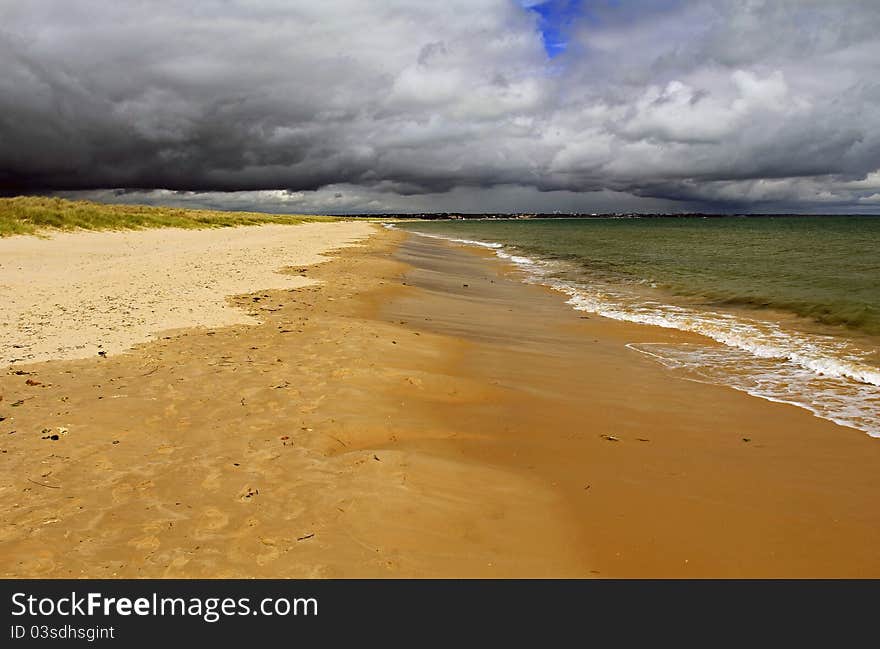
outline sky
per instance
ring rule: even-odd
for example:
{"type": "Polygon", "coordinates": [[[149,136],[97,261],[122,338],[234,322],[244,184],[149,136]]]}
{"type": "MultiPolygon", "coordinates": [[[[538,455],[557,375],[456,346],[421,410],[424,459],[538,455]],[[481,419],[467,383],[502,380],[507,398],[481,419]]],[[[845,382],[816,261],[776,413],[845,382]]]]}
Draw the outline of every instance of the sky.
{"type": "Polygon", "coordinates": [[[445,211],[450,212],[880,212],[880,4],[875,0],[443,0],[192,0],[188,2],[0,0],[0,192],[50,194],[107,201],[288,212],[337,213],[445,211]]]}

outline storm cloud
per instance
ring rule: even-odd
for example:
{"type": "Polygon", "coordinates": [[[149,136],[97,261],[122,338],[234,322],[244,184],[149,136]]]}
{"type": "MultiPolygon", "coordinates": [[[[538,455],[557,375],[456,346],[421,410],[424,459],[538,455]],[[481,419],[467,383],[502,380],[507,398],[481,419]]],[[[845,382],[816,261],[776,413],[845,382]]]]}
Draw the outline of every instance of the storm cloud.
{"type": "Polygon", "coordinates": [[[0,0],[0,189],[6,192],[59,192],[103,199],[289,211],[361,212],[444,210],[476,211],[627,210],[880,211],[880,8],[875,1],[752,0],[601,2],[484,0],[416,1],[195,0],[187,3],[0,0]]]}

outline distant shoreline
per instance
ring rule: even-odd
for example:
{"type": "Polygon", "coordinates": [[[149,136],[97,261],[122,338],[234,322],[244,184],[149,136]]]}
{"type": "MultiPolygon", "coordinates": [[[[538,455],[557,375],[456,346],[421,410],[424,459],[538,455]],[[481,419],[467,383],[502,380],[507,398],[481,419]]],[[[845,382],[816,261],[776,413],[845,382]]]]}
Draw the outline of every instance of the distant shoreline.
{"type": "Polygon", "coordinates": [[[657,213],[627,212],[564,213],[512,212],[394,212],[346,213],[329,211],[321,214],[304,214],[270,213],[255,211],[233,211],[180,207],[172,204],[104,203],[36,195],[10,196],[4,197],[0,192],[0,237],[16,234],[32,234],[41,231],[87,229],[132,229],[164,227],[206,228],[267,224],[294,224],[302,222],[359,219],[374,221],[443,220],[499,220],[592,219],[764,218],[793,218],[823,216],[876,217],[880,215],[868,213],[796,213],[692,212],[657,213]]]}
{"type": "Polygon", "coordinates": [[[703,213],[699,212],[679,213],[561,213],[557,214],[485,213],[466,213],[445,212],[435,213],[337,214],[332,215],[338,217],[405,220],[536,220],[559,219],[644,219],[709,218],[713,219],[726,218],[795,218],[828,216],[833,217],[851,217],[880,218],[880,215],[863,213],[829,213],[825,214],[803,213],[703,213]]]}

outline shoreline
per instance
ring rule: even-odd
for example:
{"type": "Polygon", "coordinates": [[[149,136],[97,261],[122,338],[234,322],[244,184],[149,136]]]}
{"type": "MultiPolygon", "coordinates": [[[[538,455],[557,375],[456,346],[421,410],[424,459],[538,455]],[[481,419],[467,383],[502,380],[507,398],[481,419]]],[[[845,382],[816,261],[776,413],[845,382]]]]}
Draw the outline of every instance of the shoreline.
{"type": "Polygon", "coordinates": [[[870,437],[819,419],[794,406],[772,404],[730,389],[684,381],[624,346],[631,341],[685,340],[689,334],[577,314],[551,289],[521,283],[518,271],[481,253],[386,230],[308,270],[321,284],[238,296],[233,304],[259,304],[262,324],[185,330],[111,358],[48,362],[21,367],[34,374],[0,376],[2,426],[4,471],[0,499],[3,576],[186,577],[831,577],[880,576],[880,561],[872,550],[880,539],[880,517],[874,505],[880,490],[880,451],[870,437]]]}
{"type": "Polygon", "coordinates": [[[880,438],[875,390],[880,380],[876,364],[866,359],[877,356],[877,338],[844,327],[826,325],[797,314],[770,308],[753,309],[713,304],[709,297],[680,295],[666,289],[622,282],[617,284],[608,279],[584,280],[571,262],[528,252],[500,240],[457,238],[451,231],[444,234],[416,229],[404,229],[414,234],[490,253],[522,272],[522,282],[552,288],[573,310],[608,319],[695,334],[686,345],[649,344],[642,348],[635,344],[630,347],[696,382],[725,386],[772,402],[794,405],[841,426],[857,429],[872,437],[880,438]]]}
{"type": "Polygon", "coordinates": [[[423,295],[404,311],[390,309],[391,317],[417,312],[431,318],[429,329],[467,337],[476,343],[458,371],[472,380],[502,381],[505,389],[488,404],[475,404],[464,418],[485,430],[496,429],[495,451],[475,450],[482,458],[497,461],[500,453],[522,470],[544,472],[544,482],[557,484],[568,497],[600,575],[620,577],[711,577],[876,576],[879,562],[870,554],[880,526],[872,504],[880,492],[880,451],[871,437],[819,418],[796,406],[769,402],[723,386],[690,382],[625,347],[632,342],[697,342],[700,335],[579,314],[547,286],[523,285],[518,269],[494,260],[491,252],[446,245],[446,278],[466,267],[468,257],[480,260],[464,278],[443,282],[442,261],[435,258],[406,280],[431,291],[432,308],[423,295]],[[516,460],[528,449],[529,460],[516,460]],[[441,314],[457,314],[443,322],[441,314]]]}

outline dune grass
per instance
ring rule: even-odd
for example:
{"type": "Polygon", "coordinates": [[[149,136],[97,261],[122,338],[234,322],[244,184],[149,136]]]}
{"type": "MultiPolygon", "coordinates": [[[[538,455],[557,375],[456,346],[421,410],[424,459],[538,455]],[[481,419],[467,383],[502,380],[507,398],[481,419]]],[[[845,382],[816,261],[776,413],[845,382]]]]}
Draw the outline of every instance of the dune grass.
{"type": "Polygon", "coordinates": [[[307,215],[282,215],[247,212],[235,212],[117,204],[104,204],[87,201],[74,201],[58,198],[31,196],[21,196],[12,198],[0,198],[0,237],[22,234],[46,234],[52,231],[97,230],[124,230],[171,227],[192,229],[271,224],[297,224],[306,222],[339,220],[334,217],[307,215]]]}

